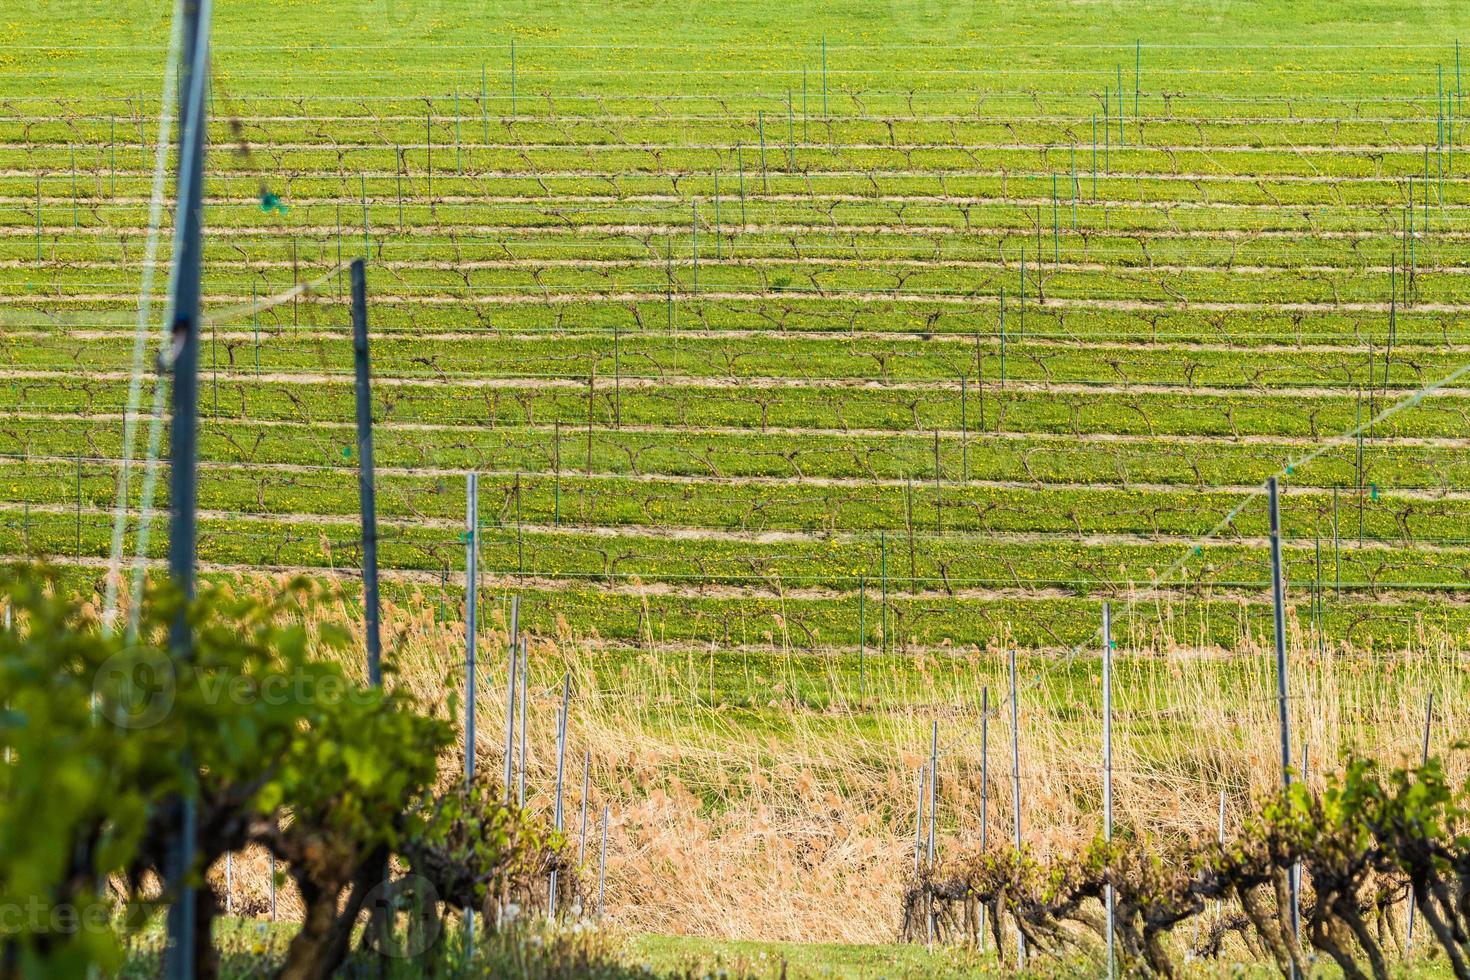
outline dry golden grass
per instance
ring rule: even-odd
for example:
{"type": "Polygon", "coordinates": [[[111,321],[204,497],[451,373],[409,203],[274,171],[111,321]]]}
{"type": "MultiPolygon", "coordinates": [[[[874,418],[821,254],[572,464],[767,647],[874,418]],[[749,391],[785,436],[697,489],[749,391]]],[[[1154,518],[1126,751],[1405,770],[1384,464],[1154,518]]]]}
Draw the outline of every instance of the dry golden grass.
{"type": "MultiPolygon", "coordinates": [[[[764,940],[874,942],[894,939],[900,891],[912,867],[917,769],[928,759],[931,722],[939,722],[940,849],[976,842],[980,832],[982,687],[990,687],[988,835],[1009,841],[1013,814],[1005,652],[997,648],[867,658],[864,698],[859,700],[850,657],[775,652],[745,658],[729,651],[611,650],[563,631],[533,640],[528,783],[532,806],[550,807],[555,767],[554,719],[564,670],[574,678],[566,783],[569,831],[578,836],[583,751],[592,753],[588,861],[597,856],[596,817],[605,801],[611,808],[607,877],[609,916],[628,931],[764,940]]],[[[1115,666],[1115,820],[1120,832],[1140,836],[1214,836],[1221,790],[1227,794],[1227,834],[1258,795],[1280,784],[1274,655],[1246,641],[1230,652],[1158,643],[1133,651],[1123,636],[1115,666]]],[[[1412,648],[1384,655],[1320,645],[1293,623],[1290,656],[1293,751],[1309,750],[1309,778],[1317,780],[1353,749],[1397,762],[1418,756],[1428,692],[1438,697],[1431,747],[1441,751],[1466,724],[1462,649],[1449,638],[1423,636],[1412,648]]],[[[1025,656],[1020,659],[1019,735],[1024,837],[1042,855],[1064,853],[1097,832],[1100,818],[1100,689],[1098,656],[1025,656]]],[[[385,651],[396,672],[389,683],[411,688],[426,705],[442,712],[463,682],[464,632],[460,624],[436,622],[431,601],[384,609],[385,651]]],[[[503,768],[506,633],[502,614],[491,609],[480,642],[477,752],[481,767],[503,768]]],[[[235,901],[264,909],[265,860],[257,854],[235,862],[235,901]]],[[[442,761],[446,780],[461,772],[458,753],[442,761]]],[[[288,885],[279,898],[283,918],[297,907],[288,885]]],[[[343,603],[315,615],[352,619],[343,603]]],[[[1453,775],[1465,776],[1465,758],[1453,757],[1453,775]]]]}

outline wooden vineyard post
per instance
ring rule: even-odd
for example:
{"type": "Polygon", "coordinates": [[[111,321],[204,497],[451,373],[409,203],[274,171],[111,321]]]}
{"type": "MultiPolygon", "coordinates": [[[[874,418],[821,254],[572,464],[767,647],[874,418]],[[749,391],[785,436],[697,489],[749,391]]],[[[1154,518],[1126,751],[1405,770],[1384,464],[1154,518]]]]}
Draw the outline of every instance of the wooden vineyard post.
{"type": "Polygon", "coordinates": [[[381,686],[381,649],[377,555],[378,540],[376,518],[375,481],[370,384],[370,366],[367,333],[365,263],[361,258],[351,263],[351,283],[357,439],[361,528],[363,555],[365,636],[369,681],[374,686],[381,686]]]}
{"type": "MultiPolygon", "coordinates": [[[[931,751],[929,767],[930,771],[928,794],[928,833],[926,851],[926,865],[932,875],[936,867],[937,783],[938,779],[937,760],[937,719],[931,722],[931,751]]],[[[926,934],[928,943],[931,947],[936,933],[936,923],[932,906],[932,895],[926,899],[926,934]]]]}
{"type": "Polygon", "coordinates": [[[925,783],[927,770],[927,762],[920,767],[918,775],[916,799],[916,816],[914,846],[914,875],[918,875],[922,865],[924,806],[925,783]]]}
{"type": "Polygon", "coordinates": [[[937,720],[933,720],[931,730],[930,778],[928,803],[929,807],[928,832],[926,851],[926,861],[932,870],[936,859],[936,832],[937,820],[936,816],[937,794],[937,720]]]}
{"type": "Polygon", "coordinates": [[[1333,492],[1333,543],[1334,563],[1335,595],[1340,598],[1341,594],[1341,574],[1340,551],[1339,518],[1339,486],[1334,483],[1333,492]]]}
{"type": "MultiPolygon", "coordinates": [[[[1221,789],[1219,793],[1217,842],[1223,850],[1225,842],[1226,794],[1226,790],[1221,789]]],[[[1223,918],[1223,899],[1216,899],[1216,917],[1218,921],[1223,918]]]]}
{"type": "MultiPolygon", "coordinates": [[[[1104,841],[1112,841],[1113,782],[1112,749],[1112,649],[1110,604],[1105,601],[1102,608],[1102,678],[1103,744],[1103,783],[1104,841]]],[[[1115,898],[1112,884],[1107,884],[1105,892],[1106,932],[1108,978],[1116,978],[1115,930],[1115,898]]]]}
{"type": "Polygon", "coordinates": [[[360,195],[363,220],[364,254],[365,259],[371,256],[369,211],[366,199],[365,186],[365,175],[360,172],[360,195]]]}
{"type": "Polygon", "coordinates": [[[554,423],[553,457],[554,485],[553,515],[554,527],[560,527],[561,466],[560,449],[561,437],[560,439],[561,421],[558,417],[554,423]]]}
{"type": "Polygon", "coordinates": [[[743,161],[743,144],[737,144],[738,191],[741,214],[741,229],[743,230],[747,222],[746,215],[746,203],[743,161]]]}
{"type": "Polygon", "coordinates": [[[75,479],[75,556],[78,563],[80,562],[82,533],[81,524],[81,515],[83,492],[83,478],[82,455],[79,449],[76,456],[75,479]]]}
{"type": "Polygon", "coordinates": [[[1119,137],[1120,149],[1126,145],[1126,135],[1124,127],[1125,122],[1124,95],[1121,79],[1121,64],[1116,64],[1116,89],[1118,100],[1118,111],[1119,137]]]}
{"type": "MultiPolygon", "coordinates": [[[[1430,692],[1427,699],[1427,704],[1423,730],[1421,754],[1421,766],[1427,764],[1430,734],[1433,717],[1434,705],[1434,693],[1430,692]]],[[[1405,947],[1406,951],[1411,947],[1413,942],[1416,905],[1415,894],[1411,888],[1409,895],[1409,902],[1407,918],[1407,931],[1405,947]]]]}
{"type": "Polygon", "coordinates": [[[933,445],[934,465],[936,524],[936,532],[942,534],[943,530],[942,516],[943,512],[942,479],[942,473],[940,455],[940,437],[937,428],[934,433],[933,445]]]}
{"type": "Polygon", "coordinates": [[[961,446],[962,450],[961,483],[967,483],[969,478],[968,459],[968,430],[967,407],[968,394],[967,387],[967,376],[961,375],[961,446]]]}
{"type": "Polygon", "coordinates": [[[721,204],[719,182],[719,170],[714,173],[714,233],[717,261],[722,258],[721,213],[721,204]]]}
{"type": "Polygon", "coordinates": [[[598,876],[598,894],[597,917],[600,921],[605,915],[605,876],[608,828],[610,807],[604,804],[601,825],[601,839],[598,876]]]}
{"type": "Polygon", "coordinates": [[[859,610],[859,684],[861,701],[866,701],[865,688],[866,614],[866,588],[865,577],[859,575],[858,584],[859,610]]]}
{"type": "Polygon", "coordinates": [[[803,141],[803,145],[809,145],[810,141],[809,130],[808,91],[807,68],[803,65],[802,74],[803,141]]]}
{"type": "Polygon", "coordinates": [[[578,858],[578,866],[584,862],[587,832],[587,823],[590,782],[590,767],[591,753],[589,749],[584,751],[584,775],[582,783],[580,810],[580,820],[578,858]]]}
{"type": "Polygon", "coordinates": [[[519,673],[520,677],[519,694],[520,701],[518,722],[519,726],[517,805],[524,807],[527,777],[527,758],[528,692],[530,681],[528,658],[528,637],[522,636],[520,640],[520,658],[519,673]]]}
{"type": "Polygon", "coordinates": [[[1360,386],[1357,393],[1356,410],[1355,414],[1356,422],[1356,457],[1358,512],[1358,549],[1363,548],[1364,526],[1364,491],[1365,487],[1364,476],[1364,452],[1361,416],[1362,412],[1362,391],[1360,386]]]}
{"type": "MultiPolygon", "coordinates": [[[[1288,683],[1286,657],[1286,631],[1280,533],[1279,493],[1277,477],[1271,476],[1267,483],[1270,526],[1270,547],[1272,571],[1272,593],[1274,617],[1274,640],[1276,660],[1278,713],[1283,787],[1289,790],[1291,782],[1291,766],[1288,703],[1288,683]]],[[[1297,881],[1293,877],[1290,883],[1292,912],[1291,921],[1294,943],[1299,930],[1298,899],[1297,881]]],[[[1293,961],[1292,973],[1294,978],[1297,972],[1293,961]]]]}
{"type": "MultiPolygon", "coordinates": [[[[1024,338],[1024,319],[1026,294],[1025,290],[1026,278],[1026,251],[1024,245],[1021,250],[1018,285],[1019,289],[1020,327],[1020,336],[1024,338]]],[[[1004,379],[1004,371],[1001,375],[1004,379]]]]}
{"type": "MultiPolygon", "coordinates": [[[[1021,783],[1019,767],[1017,683],[1016,674],[1016,651],[1012,648],[1009,652],[1009,679],[1011,710],[1012,786],[1013,794],[1013,817],[1014,847],[1019,856],[1022,844],[1022,822],[1021,783]]],[[[1018,923],[1016,933],[1018,965],[1024,969],[1025,957],[1025,939],[1018,923]]]]}
{"type": "Polygon", "coordinates": [[[788,87],[787,97],[788,119],[788,139],[787,166],[788,172],[794,172],[796,168],[794,132],[794,114],[792,92],[788,87]]]}
{"type": "Polygon", "coordinates": [[[912,478],[905,478],[905,526],[910,562],[909,590],[911,594],[917,592],[916,571],[916,548],[914,532],[912,478]]]}
{"type": "Polygon", "coordinates": [[[511,99],[511,114],[513,117],[517,115],[517,78],[516,55],[515,41],[512,37],[510,44],[511,99]]]}
{"type": "Polygon", "coordinates": [[[880,653],[886,654],[889,646],[888,621],[888,592],[886,530],[880,530],[880,572],[882,585],[880,611],[881,624],[880,641],[880,653]]]}
{"type": "Polygon", "coordinates": [[[511,799],[514,763],[517,684],[517,663],[519,596],[512,596],[507,665],[507,691],[505,733],[504,743],[505,747],[503,773],[503,800],[508,805],[511,799]]]}
{"type": "Polygon", "coordinates": [[[763,193],[769,193],[768,174],[767,170],[766,149],[764,137],[764,115],[763,110],[758,110],[758,134],[763,193]]]}
{"type": "MultiPolygon", "coordinates": [[[[999,318],[1000,352],[1000,386],[1003,391],[1006,384],[1006,348],[1007,338],[1005,321],[1006,303],[1006,294],[1003,285],[1000,291],[999,318]]],[[[1022,277],[1024,280],[1024,248],[1022,254],[1022,277]]],[[[1024,297],[1021,305],[1024,310],[1024,297]]]]}
{"type": "Polygon", "coordinates": [[[593,422],[595,390],[596,367],[594,363],[588,377],[587,416],[585,474],[591,477],[593,462],[593,422]]]}
{"type": "MultiPolygon", "coordinates": [[[[987,848],[988,826],[988,723],[989,709],[988,686],[982,688],[981,717],[981,776],[980,799],[980,850],[983,855],[987,848]]],[[[982,902],[979,909],[978,930],[979,947],[982,954],[985,949],[985,907],[982,902]]]]}
{"type": "Polygon", "coordinates": [[[1140,112],[1140,85],[1141,63],[1141,39],[1136,39],[1135,48],[1134,121],[1138,128],[1139,144],[1143,144],[1143,131],[1140,112]]]}
{"type": "Polygon", "coordinates": [[[1076,159],[1076,146],[1075,141],[1070,148],[1070,163],[1072,180],[1071,189],[1072,220],[1071,229],[1074,233],[1078,231],[1078,204],[1080,192],[1080,186],[1077,172],[1076,159]]]}
{"type": "MultiPolygon", "coordinates": [[[[465,541],[466,546],[465,651],[465,693],[464,759],[465,787],[467,793],[473,784],[475,760],[476,718],[476,703],[475,684],[476,662],[478,559],[478,473],[466,473],[466,518],[465,541]]],[[[467,909],[465,915],[465,939],[467,956],[473,956],[475,928],[474,909],[467,909]]]]}
{"type": "Polygon", "coordinates": [[[520,595],[511,595],[510,600],[510,635],[509,654],[506,658],[506,767],[504,773],[503,793],[506,804],[510,805],[510,781],[514,776],[514,758],[516,758],[516,644],[520,629],[520,595]]]}
{"type": "Polygon", "coordinates": [[[672,275],[672,236],[670,232],[666,237],[666,299],[667,329],[672,333],[675,327],[674,296],[674,281],[672,275]]]}
{"type": "MultiPolygon", "coordinates": [[[[822,111],[824,119],[829,116],[828,105],[827,56],[827,49],[825,36],[823,34],[821,44],[822,95],[822,111]]],[[[1457,80],[1458,78],[1458,40],[1456,44],[1457,56],[1457,80]]]]}
{"type": "Polygon", "coordinates": [[[1054,245],[1054,265],[1059,264],[1059,208],[1058,185],[1058,174],[1052,173],[1052,198],[1054,245]]]}

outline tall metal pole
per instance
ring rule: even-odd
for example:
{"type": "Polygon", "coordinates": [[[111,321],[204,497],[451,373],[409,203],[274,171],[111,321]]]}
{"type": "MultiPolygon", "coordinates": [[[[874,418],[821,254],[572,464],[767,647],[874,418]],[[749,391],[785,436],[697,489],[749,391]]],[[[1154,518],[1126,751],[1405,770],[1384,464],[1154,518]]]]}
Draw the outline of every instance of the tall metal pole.
{"type": "MultiPolygon", "coordinates": [[[[1111,842],[1112,834],[1113,775],[1112,770],[1112,649],[1110,603],[1104,601],[1102,609],[1102,641],[1103,761],[1103,786],[1104,834],[1105,841],[1111,842]]],[[[1108,978],[1116,977],[1115,934],[1115,899],[1113,887],[1108,883],[1105,892],[1107,939],[1107,956],[1108,978]]]]}
{"type": "MultiPolygon", "coordinates": [[[[554,799],[554,829],[559,832],[564,828],[563,790],[565,765],[565,753],[569,712],[570,676],[569,671],[564,678],[564,690],[558,725],[555,798],[554,799]]],[[[554,868],[549,877],[548,920],[555,920],[557,907],[556,898],[558,875],[554,868]]]]}
{"type": "Polygon", "coordinates": [[[927,769],[927,762],[919,770],[918,777],[916,811],[916,825],[914,845],[914,872],[917,877],[921,866],[922,856],[924,801],[925,780],[927,769]]]}
{"type": "Polygon", "coordinates": [[[583,863],[585,856],[588,802],[590,781],[590,748],[584,752],[584,777],[582,783],[578,861],[579,868],[583,863]]]}
{"type": "Polygon", "coordinates": [[[510,804],[514,766],[518,651],[518,624],[519,596],[512,596],[508,665],[507,669],[507,696],[503,794],[504,802],[510,804]]]}
{"type": "MultiPolygon", "coordinates": [[[[1286,657],[1286,636],[1280,530],[1279,495],[1277,478],[1273,476],[1268,479],[1268,495],[1272,576],[1272,585],[1279,722],[1283,787],[1289,789],[1291,782],[1291,766],[1288,705],[1288,683],[1286,657]]],[[[1299,934],[1297,883],[1293,875],[1290,881],[1292,913],[1291,922],[1294,938],[1299,934]]],[[[1294,978],[1297,972],[1293,961],[1292,973],[1294,978]]]]}
{"type": "MultiPolygon", "coordinates": [[[[196,548],[198,381],[200,282],[202,258],[202,190],[205,144],[205,91],[208,74],[211,0],[187,0],[183,5],[183,43],[179,75],[180,111],[176,214],[170,304],[172,312],[172,420],[170,426],[170,495],[169,570],[174,585],[186,599],[193,598],[196,548]]],[[[173,804],[178,810],[179,835],[168,854],[167,878],[175,894],[168,915],[168,945],[165,961],[165,976],[181,980],[194,974],[194,888],[187,883],[194,859],[195,812],[193,801],[182,795],[173,804]]],[[[171,656],[184,662],[192,657],[192,636],[183,610],[170,627],[171,656]]],[[[182,764],[193,766],[187,757],[182,764]]]]}
{"type": "MultiPolygon", "coordinates": [[[[465,675],[466,696],[465,701],[464,757],[466,791],[473,785],[475,758],[475,738],[476,701],[475,688],[476,660],[478,553],[478,474],[469,472],[466,476],[467,497],[466,504],[466,589],[465,612],[466,648],[465,675]]],[[[465,918],[467,955],[473,956],[475,925],[473,909],[467,909],[465,918]]]]}
{"type": "MultiPolygon", "coordinates": [[[[1226,790],[1220,789],[1219,794],[1218,829],[1217,840],[1222,849],[1225,843],[1226,797],[1226,790]]],[[[1223,899],[1216,899],[1216,920],[1223,918],[1223,899]]]]}
{"type": "Polygon", "coordinates": [[[464,734],[464,764],[467,789],[473,780],[475,760],[475,685],[476,659],[478,560],[478,474],[469,472],[466,476],[466,589],[465,608],[466,654],[465,666],[466,714],[464,734]]]}
{"type": "Polygon", "coordinates": [[[519,766],[517,796],[517,806],[524,806],[527,778],[527,757],[528,745],[527,741],[528,707],[528,691],[530,679],[528,660],[528,638],[520,637],[520,662],[519,671],[520,677],[519,704],[519,766]]]}
{"type": "Polygon", "coordinates": [[[603,917],[605,910],[605,877],[607,842],[610,807],[605,804],[603,808],[601,827],[601,838],[598,877],[598,894],[597,917],[600,921],[603,917]]]}
{"type": "MultiPolygon", "coordinates": [[[[982,692],[981,719],[981,780],[980,803],[980,849],[983,855],[987,847],[988,825],[988,717],[989,711],[988,687],[983,687],[982,692]]],[[[979,910],[979,945],[982,952],[985,948],[985,908],[982,903],[979,910]]]]}
{"type": "Polygon", "coordinates": [[[526,654],[527,639],[523,635],[520,639],[520,716],[517,720],[520,725],[520,768],[516,788],[516,807],[526,807],[526,718],[531,717],[531,709],[526,701],[531,685],[531,665],[526,654]]]}
{"type": "Polygon", "coordinates": [[[930,778],[928,794],[928,833],[926,851],[926,861],[932,869],[936,856],[936,825],[937,785],[937,720],[933,720],[931,734],[930,778]]]}
{"type": "MultiPolygon", "coordinates": [[[[1013,648],[1009,653],[1009,679],[1011,710],[1011,733],[1014,824],[1014,845],[1018,855],[1021,849],[1022,831],[1021,783],[1019,768],[1017,681],[1016,676],[1016,653],[1013,648]]],[[[1018,965],[1024,967],[1025,957],[1025,940],[1018,921],[1016,934],[1018,961],[1018,965]]]]}
{"type": "Polygon", "coordinates": [[[365,626],[369,681],[374,686],[381,685],[381,651],[375,487],[369,359],[367,333],[365,268],[363,259],[356,259],[350,264],[355,378],[357,440],[361,520],[362,528],[365,626]]]}

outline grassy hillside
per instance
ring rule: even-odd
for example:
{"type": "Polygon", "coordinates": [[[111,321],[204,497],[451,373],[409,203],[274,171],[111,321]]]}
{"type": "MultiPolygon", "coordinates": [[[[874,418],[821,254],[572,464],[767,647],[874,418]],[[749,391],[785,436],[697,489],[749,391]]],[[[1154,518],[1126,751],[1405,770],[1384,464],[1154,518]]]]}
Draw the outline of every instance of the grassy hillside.
{"type": "MultiPolygon", "coordinates": [[[[299,571],[352,583],[360,558],[345,261],[367,254],[384,576],[401,678],[440,700],[462,662],[465,477],[480,471],[480,558],[489,622],[515,593],[536,636],[536,791],[549,782],[552,686],[568,667],[580,680],[573,749],[592,753],[593,799],[614,805],[613,912],[628,929],[745,939],[873,942],[891,938],[909,854],[915,774],[939,720],[944,834],[955,843],[978,835],[980,786],[987,787],[989,834],[1012,827],[1004,651],[1022,649],[1022,766],[1042,852],[1091,836],[1098,812],[1096,649],[1102,599],[1112,602],[1121,667],[1119,821],[1139,836],[1213,834],[1220,792],[1235,815],[1275,780],[1265,479],[1281,477],[1298,745],[1329,766],[1351,748],[1412,752],[1428,691],[1449,707],[1434,736],[1457,730],[1470,551],[1469,216],[1459,37],[1470,13],[1455,3],[1015,3],[494,5],[396,1],[348,5],[228,4],[216,10],[205,259],[199,558],[211,576],[299,571]],[[979,698],[988,687],[992,745],[981,781],[979,698]]],[[[0,555],[47,555],[95,589],[109,561],[150,217],[168,16],[160,4],[45,5],[0,23],[0,555]]],[[[139,541],[147,421],[134,437],[125,544],[139,541]]],[[[241,865],[240,879],[259,909],[265,868],[241,865]]],[[[493,681],[479,707],[492,734],[503,712],[493,681]]],[[[146,550],[162,557],[167,535],[155,525],[146,550]]]]}

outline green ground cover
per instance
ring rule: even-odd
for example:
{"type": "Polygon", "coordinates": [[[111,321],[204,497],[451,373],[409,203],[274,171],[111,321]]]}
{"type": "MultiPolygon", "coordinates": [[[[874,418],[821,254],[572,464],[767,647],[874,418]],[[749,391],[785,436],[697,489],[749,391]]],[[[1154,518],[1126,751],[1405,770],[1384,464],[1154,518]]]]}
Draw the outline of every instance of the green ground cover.
{"type": "MultiPolygon", "coordinates": [[[[500,587],[529,589],[544,611],[629,644],[653,635],[724,640],[741,617],[792,603],[795,646],[866,645],[879,629],[929,642],[985,642],[1004,632],[1053,647],[1086,630],[1089,602],[1149,586],[1160,573],[1184,634],[1224,642],[1245,629],[1214,607],[1264,600],[1264,512],[1258,501],[1221,521],[1267,475],[1283,476],[1290,600],[1328,636],[1406,643],[1423,622],[1462,632],[1470,388],[1457,379],[1388,417],[1371,420],[1470,362],[1463,318],[1470,239],[1457,9],[1437,4],[1407,13],[1355,2],[1322,19],[1287,5],[1111,9],[1103,33],[1084,12],[1004,2],[982,11],[897,3],[880,10],[561,13],[434,3],[364,7],[328,22],[280,11],[263,36],[251,11],[219,11],[211,99],[200,555],[222,571],[264,566],[335,572],[357,563],[351,364],[340,262],[368,253],[384,562],[395,589],[450,589],[462,573],[463,470],[482,470],[482,568],[500,587]],[[317,285],[276,305],[254,306],[305,282],[317,285]]],[[[124,5],[106,33],[44,11],[8,26],[0,75],[0,538],[4,551],[84,560],[78,581],[95,580],[109,547],[151,193],[163,19],[156,10],[124,5]]],[[[135,542],[141,480],[129,480],[127,543],[135,542]]]]}

